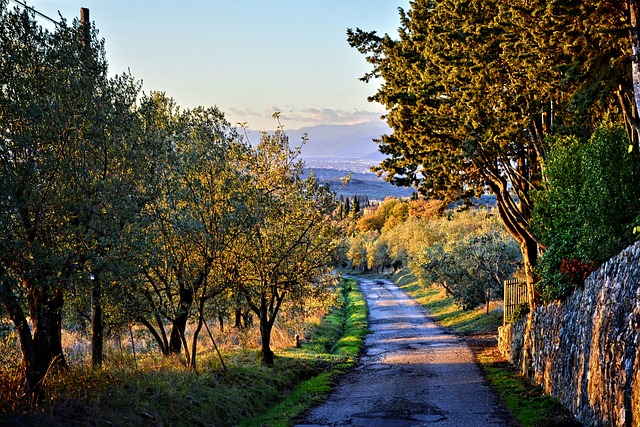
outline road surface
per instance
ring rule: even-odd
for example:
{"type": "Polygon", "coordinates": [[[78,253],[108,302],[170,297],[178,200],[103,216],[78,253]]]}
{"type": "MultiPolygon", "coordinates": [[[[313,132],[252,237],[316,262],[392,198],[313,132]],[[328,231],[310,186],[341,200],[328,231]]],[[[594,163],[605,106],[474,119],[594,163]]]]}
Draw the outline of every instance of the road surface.
{"type": "Polygon", "coordinates": [[[372,332],[365,338],[365,347],[359,365],[344,377],[326,402],[313,410],[296,427],[344,426],[391,427],[435,426],[439,427],[508,426],[507,416],[497,403],[493,392],[486,384],[470,350],[464,341],[440,328],[417,303],[390,281],[382,280],[360,280],[360,286],[365,295],[369,309],[369,327],[372,332]]]}

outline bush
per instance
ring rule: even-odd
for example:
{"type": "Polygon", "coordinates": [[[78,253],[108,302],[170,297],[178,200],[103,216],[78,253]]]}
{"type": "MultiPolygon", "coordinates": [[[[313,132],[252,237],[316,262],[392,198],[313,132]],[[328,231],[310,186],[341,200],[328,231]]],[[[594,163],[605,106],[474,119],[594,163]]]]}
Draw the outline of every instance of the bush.
{"type": "Polygon", "coordinates": [[[629,149],[630,145],[624,128],[604,123],[593,134],[587,143],[582,143],[575,137],[563,137],[552,141],[547,160],[545,189],[534,195],[533,228],[547,249],[541,259],[538,271],[540,278],[538,288],[544,300],[561,299],[584,281],[584,276],[594,270],[597,265],[614,255],[634,241],[633,225],[635,217],[640,209],[640,188],[637,184],[640,168],[637,153],[629,149]]]}
{"type": "Polygon", "coordinates": [[[571,259],[563,259],[560,266],[560,272],[563,277],[564,278],[577,285],[582,285],[584,281],[591,273],[597,269],[597,265],[594,263],[589,263],[578,259],[573,258],[571,259]]]}
{"type": "Polygon", "coordinates": [[[449,295],[465,310],[471,309],[485,302],[487,290],[491,290],[494,296],[503,296],[503,280],[513,276],[521,261],[521,254],[517,244],[498,222],[496,218],[485,213],[465,212],[455,213],[450,221],[444,219],[440,225],[444,232],[443,241],[427,246],[411,265],[412,271],[422,284],[438,283],[443,286],[449,295]]]}

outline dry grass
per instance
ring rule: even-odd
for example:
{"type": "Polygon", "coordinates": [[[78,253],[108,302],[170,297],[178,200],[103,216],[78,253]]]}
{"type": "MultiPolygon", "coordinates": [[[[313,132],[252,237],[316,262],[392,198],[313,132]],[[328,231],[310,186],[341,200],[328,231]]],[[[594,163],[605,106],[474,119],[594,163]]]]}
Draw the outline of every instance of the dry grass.
{"type": "MultiPolygon", "coordinates": [[[[207,331],[201,331],[198,342],[198,371],[187,368],[183,355],[163,357],[147,330],[140,327],[121,331],[105,343],[105,360],[102,369],[93,369],[90,365],[90,341],[85,335],[64,331],[63,348],[71,369],[62,372],[51,372],[46,379],[46,398],[36,406],[20,399],[22,379],[21,355],[15,334],[11,333],[0,344],[0,425],[122,425],[126,426],[155,425],[207,425],[226,426],[237,425],[240,420],[262,413],[297,387],[300,382],[323,375],[322,389],[330,383],[329,373],[346,362],[348,356],[314,352],[312,348],[294,348],[294,335],[307,336],[314,325],[320,325],[323,311],[313,308],[313,315],[306,318],[286,316],[273,327],[272,346],[276,354],[276,367],[264,367],[259,362],[259,334],[257,326],[245,329],[226,328],[222,332],[214,321],[209,324],[228,371],[224,371],[207,331]],[[133,349],[131,343],[131,333],[134,339],[133,349]]],[[[312,404],[307,399],[296,398],[295,406],[312,404]]],[[[193,338],[193,329],[190,325],[187,330],[187,341],[193,338]]],[[[285,409],[282,416],[286,418],[291,410],[285,409]]]]}
{"type": "Polygon", "coordinates": [[[13,411],[17,403],[23,394],[22,384],[23,380],[21,357],[16,333],[12,333],[0,342],[0,414],[13,411]]]}
{"type": "MultiPolygon", "coordinates": [[[[109,379],[104,377],[104,372],[189,372],[183,355],[163,356],[151,334],[143,326],[135,326],[130,330],[125,328],[104,342],[104,361],[102,370],[91,370],[91,343],[87,334],[65,330],[62,334],[63,351],[70,370],[61,375],[47,374],[47,407],[38,409],[47,413],[52,413],[73,399],[92,399],[92,394],[99,395],[101,387],[108,386],[109,379]]],[[[5,338],[0,341],[0,424],[2,424],[2,414],[37,410],[29,405],[24,398],[22,357],[16,332],[4,332],[5,338]]],[[[257,363],[257,352],[260,348],[260,333],[257,325],[242,329],[226,326],[222,332],[216,322],[211,322],[209,326],[216,344],[228,366],[240,366],[257,363]]],[[[313,314],[306,318],[290,316],[276,322],[272,331],[271,346],[276,353],[292,348],[295,344],[295,333],[304,337],[313,327],[320,324],[324,311],[315,309],[313,314]]],[[[206,369],[221,369],[221,363],[208,333],[203,327],[198,336],[198,365],[206,369]]],[[[189,324],[186,331],[186,338],[190,347],[195,327],[189,324]]]]}

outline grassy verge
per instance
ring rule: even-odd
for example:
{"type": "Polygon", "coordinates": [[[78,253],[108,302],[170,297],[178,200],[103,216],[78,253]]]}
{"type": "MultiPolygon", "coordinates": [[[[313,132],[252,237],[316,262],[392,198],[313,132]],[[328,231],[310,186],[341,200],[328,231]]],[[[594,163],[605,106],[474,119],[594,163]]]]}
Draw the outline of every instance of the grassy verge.
{"type": "Polygon", "coordinates": [[[313,406],[324,400],[331,390],[335,377],[354,365],[362,348],[364,336],[367,332],[367,308],[362,294],[358,289],[356,281],[349,279],[342,282],[337,306],[332,309],[322,322],[311,334],[310,339],[302,344],[302,348],[297,350],[298,355],[320,358],[330,363],[323,373],[301,383],[283,400],[259,416],[244,421],[239,425],[245,427],[256,426],[282,427],[292,425],[294,420],[302,415],[313,406]]]}
{"type": "Polygon", "coordinates": [[[534,386],[517,372],[513,366],[504,361],[494,348],[479,347],[474,349],[480,366],[487,380],[500,396],[509,410],[523,427],[579,426],[572,415],[564,408],[556,398],[544,394],[540,388],[534,386]]]}
{"type": "MultiPolygon", "coordinates": [[[[48,376],[46,400],[35,406],[13,399],[7,399],[0,404],[0,425],[66,426],[71,425],[109,425],[130,426],[153,425],[188,426],[197,425],[233,426],[241,424],[248,426],[289,426],[293,419],[326,396],[336,375],[355,363],[366,331],[366,306],[353,281],[340,284],[339,304],[328,315],[302,348],[288,348],[277,352],[275,367],[265,367],[260,364],[258,350],[226,350],[224,355],[228,376],[222,370],[219,359],[213,352],[199,355],[199,370],[195,372],[185,368],[181,358],[166,358],[156,355],[143,358],[139,355],[136,369],[133,359],[125,355],[111,361],[103,368],[74,367],[63,373],[48,376]]],[[[0,396],[17,396],[20,381],[11,380],[19,369],[11,369],[7,365],[0,367],[0,396]]]]}
{"type": "Polygon", "coordinates": [[[399,287],[409,294],[419,303],[428,309],[432,316],[443,326],[451,329],[457,333],[466,335],[490,332],[496,332],[498,327],[502,325],[503,319],[503,315],[501,310],[496,309],[495,305],[491,306],[489,314],[486,314],[486,307],[480,307],[474,310],[465,311],[455,304],[452,298],[448,296],[442,288],[435,286],[424,288],[420,286],[414,276],[406,272],[402,272],[394,278],[399,287]]]}
{"type": "Polygon", "coordinates": [[[512,413],[519,424],[525,427],[562,426],[578,425],[571,414],[554,398],[543,393],[542,389],[534,385],[517,372],[515,368],[504,360],[497,350],[494,335],[502,324],[502,310],[492,310],[487,315],[485,307],[467,311],[461,310],[443,290],[436,286],[422,288],[411,274],[404,272],[393,277],[397,284],[422,305],[428,309],[433,317],[442,325],[461,335],[465,335],[476,356],[479,365],[490,385],[502,399],[508,410],[512,413]],[[482,335],[489,336],[491,338],[474,338],[482,335]]]}

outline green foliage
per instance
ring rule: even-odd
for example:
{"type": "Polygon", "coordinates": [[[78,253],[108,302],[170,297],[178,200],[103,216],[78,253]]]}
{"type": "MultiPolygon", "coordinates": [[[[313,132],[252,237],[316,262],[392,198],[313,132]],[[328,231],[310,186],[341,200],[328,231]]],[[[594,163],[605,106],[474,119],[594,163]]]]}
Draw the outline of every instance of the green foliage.
{"type": "MultiPolygon", "coordinates": [[[[373,69],[362,78],[366,83],[378,77],[384,82],[370,99],[387,107],[386,119],[393,132],[380,138],[380,150],[388,156],[375,170],[397,185],[413,185],[426,195],[453,202],[488,190],[495,194],[503,224],[520,245],[527,283],[532,284],[532,270],[541,249],[530,227],[531,213],[534,206],[531,193],[542,188],[545,171],[545,139],[550,135],[588,135],[607,113],[621,121],[635,117],[629,60],[629,15],[624,3],[591,1],[577,2],[475,0],[430,1],[412,1],[409,10],[400,10],[399,39],[359,29],[348,30],[348,42],[364,55],[373,69]]],[[[606,227],[601,227],[602,236],[606,236],[606,227]]]]}
{"type": "Polygon", "coordinates": [[[389,229],[393,228],[397,224],[406,221],[409,215],[409,208],[407,202],[393,197],[388,197],[379,205],[373,214],[367,214],[358,220],[357,227],[360,232],[366,232],[371,230],[379,232],[384,228],[389,229]]]}
{"type": "Polygon", "coordinates": [[[511,323],[517,320],[525,317],[529,312],[530,311],[529,304],[525,302],[526,303],[520,303],[511,313],[507,318],[506,321],[507,323],[511,323]]]}
{"type": "Polygon", "coordinates": [[[366,271],[391,266],[397,271],[407,265],[424,286],[436,283],[444,287],[451,296],[465,309],[470,309],[490,299],[503,295],[503,280],[510,278],[521,265],[520,248],[500,223],[494,212],[481,210],[451,213],[446,217],[435,217],[431,214],[424,218],[409,216],[409,204],[398,201],[386,201],[375,214],[362,218],[387,218],[386,224],[393,222],[393,226],[384,226],[380,232],[372,230],[355,235],[346,240],[349,247],[346,254],[353,267],[366,271]],[[392,214],[399,211],[397,216],[392,214]]]}
{"type": "Polygon", "coordinates": [[[52,364],[65,364],[61,343],[63,322],[74,330],[87,330],[91,323],[94,361],[100,365],[104,335],[134,322],[142,324],[151,332],[162,354],[183,353],[186,364],[195,370],[198,336],[208,317],[229,311],[254,312],[260,321],[265,353],[270,359],[270,332],[280,311],[300,312],[310,299],[321,300],[333,280],[331,269],[336,258],[340,230],[334,222],[335,195],[311,178],[303,179],[303,165],[281,128],[273,135],[265,134],[256,147],[243,140],[216,107],[181,111],[174,101],[162,93],[140,94],[140,84],[127,75],[108,78],[104,47],[94,27],[88,40],[78,21],[69,26],[64,20],[53,33],[40,28],[29,9],[9,10],[8,1],[1,0],[0,33],[0,130],[0,301],[18,331],[22,346],[28,387],[37,386],[52,364]],[[196,328],[188,343],[184,332],[190,322],[196,328]]]}
{"type": "Polygon", "coordinates": [[[100,425],[111,424],[129,426],[156,424],[181,426],[204,425],[226,426],[247,425],[290,425],[294,419],[327,396],[337,376],[355,363],[366,329],[366,305],[355,281],[342,281],[337,288],[342,303],[313,331],[309,342],[303,342],[302,348],[289,348],[278,353],[278,363],[271,368],[259,364],[256,351],[243,350],[223,351],[227,363],[228,377],[223,370],[216,356],[207,352],[201,355],[200,369],[196,371],[187,368],[178,357],[166,358],[151,354],[140,359],[137,368],[128,357],[125,364],[108,363],[101,369],[92,369],[86,366],[72,366],[70,370],[53,373],[47,378],[49,384],[47,404],[33,410],[21,396],[18,348],[15,335],[10,343],[0,341],[0,424],[17,425],[100,425]],[[329,332],[334,352],[313,344],[329,332]]]}
{"type": "Polygon", "coordinates": [[[495,297],[502,295],[503,281],[513,276],[520,263],[520,252],[518,246],[500,225],[495,217],[484,213],[475,214],[467,211],[454,214],[451,219],[441,220],[439,224],[443,234],[442,239],[424,248],[422,253],[409,263],[410,268],[423,284],[428,285],[435,283],[442,285],[453,298],[464,309],[471,309],[487,300],[487,292],[491,291],[495,297]]]}
{"type": "MultiPolygon", "coordinates": [[[[76,308],[86,310],[90,295],[96,309],[104,299],[105,306],[118,307],[119,299],[114,292],[108,302],[103,296],[125,273],[120,267],[122,234],[146,205],[144,164],[152,152],[146,142],[137,140],[138,123],[133,112],[140,85],[127,75],[108,77],[103,41],[98,40],[95,28],[85,37],[85,31],[76,20],[71,26],[63,20],[52,33],[37,24],[31,12],[22,8],[10,10],[6,1],[2,1],[0,21],[0,130],[0,281],[0,299],[13,320],[23,345],[28,388],[35,386],[52,364],[65,364],[60,342],[65,298],[78,303],[76,308]],[[32,328],[27,325],[28,311],[32,328]]],[[[101,322],[94,322],[98,329],[103,329],[101,322]]]]}
{"type": "Polygon", "coordinates": [[[354,365],[362,348],[364,337],[367,332],[367,307],[363,295],[358,288],[355,279],[341,280],[337,290],[338,294],[337,303],[323,319],[320,325],[310,332],[310,340],[303,345],[299,352],[306,354],[307,358],[327,358],[329,352],[331,361],[328,371],[300,383],[289,396],[258,417],[245,420],[239,425],[246,426],[264,425],[273,426],[289,426],[294,419],[300,416],[312,406],[321,402],[330,392],[336,375],[344,373],[346,369],[354,365]]]}
{"type": "Polygon", "coordinates": [[[276,317],[287,300],[302,306],[307,298],[320,299],[335,280],[331,270],[337,261],[338,248],[341,241],[341,230],[332,218],[336,207],[335,194],[330,192],[327,186],[320,186],[313,176],[302,179],[304,163],[299,159],[299,150],[290,149],[288,137],[281,128],[272,135],[265,133],[260,142],[250,153],[250,160],[246,165],[251,185],[258,191],[250,208],[257,214],[257,220],[232,246],[234,274],[243,279],[234,283],[234,291],[241,295],[246,305],[259,319],[265,365],[273,363],[272,353],[269,347],[270,334],[276,317]]]}
{"type": "Polygon", "coordinates": [[[586,276],[582,273],[594,270],[589,264],[603,262],[634,241],[633,228],[634,217],[640,208],[640,187],[636,184],[640,171],[640,163],[636,152],[628,150],[630,144],[624,129],[610,124],[604,124],[595,131],[587,143],[582,143],[575,137],[559,138],[554,140],[549,151],[547,166],[547,182],[544,190],[536,193],[536,207],[534,211],[534,227],[547,249],[542,258],[539,271],[541,280],[539,285],[543,298],[550,300],[562,298],[582,283],[586,276]]]}

